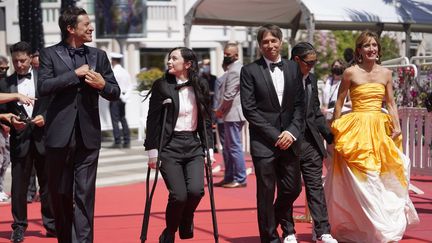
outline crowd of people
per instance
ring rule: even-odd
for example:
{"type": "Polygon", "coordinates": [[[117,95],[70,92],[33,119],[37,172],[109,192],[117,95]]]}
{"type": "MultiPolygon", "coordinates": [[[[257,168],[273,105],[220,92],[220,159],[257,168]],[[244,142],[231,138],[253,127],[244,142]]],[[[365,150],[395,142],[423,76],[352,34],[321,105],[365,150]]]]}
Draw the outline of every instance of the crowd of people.
{"type": "MultiPolygon", "coordinates": [[[[319,54],[311,43],[301,42],[292,47],[290,61],[281,57],[283,38],[281,28],[268,23],[257,30],[257,42],[262,56],[250,64],[242,65],[237,43],[227,43],[224,48],[223,75],[217,78],[210,74],[209,63],[199,62],[193,50],[185,47],[175,47],[168,52],[167,69],[162,78],[155,81],[149,93],[150,99],[144,146],[148,154],[149,169],[159,169],[169,192],[165,215],[166,225],[159,237],[159,243],[174,243],[177,230],[181,239],[194,238],[194,213],[204,195],[204,167],[206,159],[214,160],[214,137],[212,124],[216,124],[225,167],[223,180],[213,184],[224,188],[241,188],[247,186],[246,164],[242,147],[241,131],[246,121],[249,125],[251,154],[256,176],[257,219],[260,239],[263,243],[297,243],[292,205],[301,192],[304,180],[307,202],[313,221],[313,240],[320,243],[355,242],[396,242],[402,239],[407,226],[420,221],[408,194],[410,160],[401,151],[401,131],[396,105],[394,101],[391,71],[380,65],[381,47],[378,36],[371,31],[362,31],[353,49],[345,51],[347,61],[340,59],[333,61],[320,103],[317,77],[312,73],[319,54]],[[327,165],[327,173],[323,182],[323,159],[329,155],[332,159],[327,165]],[[388,114],[381,112],[384,99],[388,114]],[[347,109],[353,111],[342,116],[347,109]]],[[[39,185],[42,219],[48,237],[57,237],[59,243],[80,242],[93,242],[96,173],[101,142],[98,102],[99,95],[109,100],[113,126],[114,148],[130,148],[130,134],[125,115],[125,106],[131,86],[129,73],[121,66],[122,54],[111,53],[111,63],[104,51],[84,45],[92,40],[93,27],[84,8],[71,7],[62,13],[58,21],[62,37],[61,43],[34,52],[27,42],[18,42],[10,47],[14,73],[7,78],[8,59],[0,55],[0,130],[0,201],[10,197],[4,191],[3,180],[7,166],[12,163],[12,180],[11,197],[13,218],[11,242],[22,242],[28,225],[27,214],[28,193],[33,170],[39,185]]]]}

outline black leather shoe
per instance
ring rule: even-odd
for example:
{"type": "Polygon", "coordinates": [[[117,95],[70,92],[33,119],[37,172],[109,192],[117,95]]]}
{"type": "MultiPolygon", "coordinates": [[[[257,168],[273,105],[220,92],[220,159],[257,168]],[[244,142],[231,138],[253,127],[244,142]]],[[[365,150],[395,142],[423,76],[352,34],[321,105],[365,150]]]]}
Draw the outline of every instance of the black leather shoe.
{"type": "Polygon", "coordinates": [[[11,237],[11,242],[16,243],[25,241],[24,240],[24,232],[25,232],[24,228],[20,227],[16,227],[13,231],[11,237]]]}
{"type": "Polygon", "coordinates": [[[174,243],[174,241],[175,235],[168,232],[166,228],[162,233],[159,238],[159,243],[174,243]]]}
{"type": "Polygon", "coordinates": [[[193,232],[194,228],[193,218],[192,220],[188,219],[189,220],[184,220],[180,223],[179,228],[179,235],[180,239],[188,239],[193,238],[194,234],[193,232]]]}
{"type": "Polygon", "coordinates": [[[122,146],[122,148],[129,149],[131,147],[130,143],[124,143],[122,146]]]}

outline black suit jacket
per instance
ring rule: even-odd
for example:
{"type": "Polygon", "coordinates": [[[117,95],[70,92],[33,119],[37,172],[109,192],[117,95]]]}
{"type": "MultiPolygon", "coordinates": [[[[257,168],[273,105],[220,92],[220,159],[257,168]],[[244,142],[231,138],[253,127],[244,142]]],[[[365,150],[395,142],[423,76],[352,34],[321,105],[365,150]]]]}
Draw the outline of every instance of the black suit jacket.
{"type": "Polygon", "coordinates": [[[304,124],[304,90],[302,84],[302,77],[297,63],[287,60],[283,60],[284,78],[285,78],[283,99],[280,106],[274,85],[270,75],[270,71],[264,59],[264,57],[252,63],[244,66],[241,71],[240,91],[242,107],[244,115],[249,123],[251,150],[252,156],[261,157],[268,157],[273,156],[283,151],[274,146],[278,138],[282,131],[288,131],[297,139],[287,151],[293,151],[295,155],[300,156],[300,145],[304,124]]]}
{"type": "Polygon", "coordinates": [[[61,42],[59,44],[40,50],[40,64],[38,89],[41,96],[52,95],[52,101],[48,107],[45,132],[46,136],[46,146],[53,148],[61,148],[67,145],[76,122],[80,122],[79,123],[84,144],[88,149],[99,149],[101,144],[101,134],[98,101],[100,95],[108,100],[115,100],[119,98],[120,90],[113,74],[109,60],[105,52],[99,49],[85,46],[87,64],[105,79],[106,84],[102,91],[95,89],[79,79],[74,72],[75,68],[70,57],[65,44],[61,42]]]}
{"type": "MultiPolygon", "coordinates": [[[[324,158],[327,154],[324,146],[322,136],[330,145],[333,141],[333,136],[325,118],[321,111],[320,107],[320,103],[318,95],[317,79],[311,72],[306,79],[310,81],[310,85],[308,99],[304,102],[306,102],[306,117],[305,121],[306,123],[305,132],[309,130],[314,139],[315,145],[318,147],[319,151],[324,158]]],[[[304,88],[308,89],[308,85],[304,88]]]]}
{"type": "MultiPolygon", "coordinates": [[[[44,131],[44,127],[39,127],[35,125],[30,123],[22,130],[18,131],[12,125],[10,135],[11,135],[10,140],[11,157],[21,158],[27,155],[29,151],[32,141],[33,141],[37,150],[41,155],[45,154],[45,149],[43,135],[44,131]]],[[[32,74],[35,84],[35,96],[37,99],[34,104],[33,110],[33,114],[29,114],[25,113],[28,117],[33,118],[38,115],[42,115],[45,120],[46,116],[46,111],[49,104],[49,97],[40,97],[37,90],[38,76],[37,70],[33,69],[32,74]]],[[[0,83],[0,92],[10,93],[14,93],[18,92],[17,85],[17,75],[18,74],[14,73],[6,79],[6,82],[0,83]]],[[[9,102],[3,106],[4,108],[3,112],[9,112],[18,115],[17,108],[17,102],[9,102]]]]}
{"type": "MultiPolygon", "coordinates": [[[[160,136],[162,127],[164,108],[162,104],[163,101],[168,98],[172,99],[172,104],[166,105],[167,113],[166,123],[164,132],[163,147],[171,140],[179,113],[179,97],[178,90],[174,89],[177,84],[175,78],[170,78],[168,79],[162,78],[155,81],[152,88],[150,99],[149,109],[147,118],[146,135],[144,146],[146,150],[157,149],[159,148],[160,136]]],[[[201,108],[199,108],[197,130],[199,134],[202,144],[205,145],[205,138],[203,120],[203,112],[201,108]]],[[[205,115],[205,121],[208,141],[207,148],[213,148],[213,137],[211,123],[211,117],[205,115]]],[[[200,79],[200,85],[208,87],[208,81],[200,79]]]]}

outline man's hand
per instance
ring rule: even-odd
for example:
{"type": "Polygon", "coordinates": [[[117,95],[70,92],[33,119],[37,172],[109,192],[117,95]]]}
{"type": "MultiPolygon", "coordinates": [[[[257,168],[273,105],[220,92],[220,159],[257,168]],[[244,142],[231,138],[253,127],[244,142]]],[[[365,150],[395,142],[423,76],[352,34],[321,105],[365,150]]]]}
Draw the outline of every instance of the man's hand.
{"type": "Polygon", "coordinates": [[[90,70],[89,65],[85,64],[81,66],[75,70],[76,75],[80,78],[86,76],[87,74],[90,70]]]}
{"type": "Polygon", "coordinates": [[[21,121],[17,120],[19,119],[18,117],[14,115],[10,120],[11,120],[11,124],[14,126],[15,130],[19,131],[23,130],[26,126],[27,125],[26,122],[21,121]]]}
{"type": "Polygon", "coordinates": [[[92,70],[89,70],[85,76],[85,82],[95,89],[102,90],[105,86],[106,83],[104,79],[101,74],[92,70]]]}
{"type": "Polygon", "coordinates": [[[275,144],[275,147],[279,147],[281,150],[285,150],[289,148],[292,144],[294,141],[293,137],[286,131],[283,131],[278,137],[278,139],[275,144]]]}
{"type": "Polygon", "coordinates": [[[17,93],[17,99],[19,103],[27,105],[33,105],[35,100],[37,99],[33,97],[30,97],[23,95],[19,93],[17,93]]]}
{"type": "Polygon", "coordinates": [[[42,115],[38,115],[30,121],[32,122],[32,123],[39,127],[43,127],[45,123],[44,119],[42,115]]]}
{"type": "Polygon", "coordinates": [[[18,116],[14,115],[16,114],[8,113],[2,113],[4,114],[0,114],[0,120],[7,121],[5,122],[12,123],[12,119],[19,119],[18,116]]]}
{"type": "Polygon", "coordinates": [[[149,158],[148,163],[148,167],[152,169],[156,169],[156,167],[157,157],[153,158],[149,158]]]}

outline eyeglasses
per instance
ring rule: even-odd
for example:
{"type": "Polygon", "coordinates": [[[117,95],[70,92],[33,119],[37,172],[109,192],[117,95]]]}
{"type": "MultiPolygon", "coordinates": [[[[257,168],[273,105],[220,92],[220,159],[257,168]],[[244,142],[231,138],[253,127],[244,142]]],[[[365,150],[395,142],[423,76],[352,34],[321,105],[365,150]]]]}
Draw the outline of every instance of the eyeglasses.
{"type": "Polygon", "coordinates": [[[0,67],[0,70],[2,71],[6,71],[10,68],[8,67],[0,67]]]}
{"type": "Polygon", "coordinates": [[[317,60],[306,61],[302,58],[300,56],[300,60],[306,64],[307,65],[311,67],[315,65],[316,65],[317,61],[317,60]]]}

